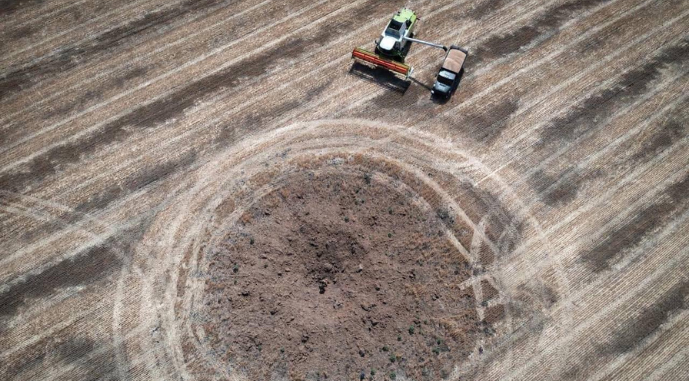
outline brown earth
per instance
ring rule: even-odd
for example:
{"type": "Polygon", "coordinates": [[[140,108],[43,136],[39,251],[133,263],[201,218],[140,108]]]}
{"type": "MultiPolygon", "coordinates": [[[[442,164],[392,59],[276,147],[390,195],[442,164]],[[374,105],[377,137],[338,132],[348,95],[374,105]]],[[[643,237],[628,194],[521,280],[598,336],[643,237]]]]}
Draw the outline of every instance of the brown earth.
{"type": "Polygon", "coordinates": [[[688,101],[689,11],[685,0],[481,0],[477,1],[135,0],[14,0],[0,4],[0,380],[230,380],[234,381],[341,380],[400,380],[681,380],[689,373],[689,255],[689,112],[688,101]],[[461,86],[449,103],[434,102],[428,94],[444,52],[415,44],[406,60],[416,69],[409,81],[352,64],[351,51],[356,45],[369,49],[392,13],[405,4],[419,14],[418,38],[469,48],[461,86]]]}
{"type": "Polygon", "coordinates": [[[398,190],[386,179],[361,170],[348,173],[338,167],[326,171],[297,173],[282,187],[257,200],[230,230],[219,246],[213,248],[205,294],[205,311],[210,321],[202,326],[210,337],[212,347],[228,362],[246,371],[251,379],[269,379],[271,374],[283,372],[291,379],[310,378],[352,379],[362,371],[368,379],[371,370],[385,374],[395,373],[419,380],[445,379],[452,371],[453,364],[466,358],[475,345],[476,334],[482,333],[483,326],[476,315],[474,296],[470,289],[462,292],[457,287],[471,276],[471,267],[445,237],[439,217],[414,205],[414,197],[398,190]]]}

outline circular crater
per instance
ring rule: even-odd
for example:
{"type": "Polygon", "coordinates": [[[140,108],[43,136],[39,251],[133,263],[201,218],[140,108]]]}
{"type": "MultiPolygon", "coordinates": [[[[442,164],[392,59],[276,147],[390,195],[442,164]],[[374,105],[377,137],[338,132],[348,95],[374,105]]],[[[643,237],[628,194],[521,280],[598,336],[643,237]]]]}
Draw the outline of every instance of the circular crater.
{"type": "Polygon", "coordinates": [[[473,290],[462,286],[472,275],[472,266],[448,237],[446,224],[423,198],[400,181],[358,165],[328,165],[316,170],[302,170],[292,174],[277,187],[250,205],[228,229],[223,238],[208,250],[207,279],[204,290],[203,325],[210,346],[226,362],[241,370],[251,379],[318,379],[326,376],[332,379],[348,379],[363,372],[368,380],[372,371],[383,374],[400,373],[417,380],[437,380],[448,377],[456,363],[466,358],[473,350],[477,339],[486,323],[478,317],[473,290]]]}
{"type": "Polygon", "coordinates": [[[488,366],[505,376],[541,337],[565,330],[566,324],[546,328],[548,308],[567,288],[558,265],[542,255],[549,247],[540,237],[539,227],[520,207],[520,201],[494,172],[449,142],[421,131],[362,120],[303,122],[245,140],[191,172],[171,193],[170,201],[157,215],[119,278],[113,314],[113,344],[124,375],[127,357],[142,359],[135,372],[145,372],[151,380],[174,374],[184,379],[260,380],[327,380],[356,379],[378,380],[390,378],[424,380],[461,380],[488,366]]]}

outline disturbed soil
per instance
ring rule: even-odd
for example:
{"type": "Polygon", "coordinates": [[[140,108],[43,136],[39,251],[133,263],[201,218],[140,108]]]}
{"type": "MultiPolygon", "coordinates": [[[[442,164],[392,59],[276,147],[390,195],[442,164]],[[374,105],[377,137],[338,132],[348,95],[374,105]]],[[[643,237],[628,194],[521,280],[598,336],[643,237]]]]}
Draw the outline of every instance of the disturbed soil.
{"type": "Polygon", "coordinates": [[[286,372],[293,379],[316,377],[344,379],[380,372],[382,376],[395,373],[419,380],[436,380],[448,377],[455,362],[465,359],[473,349],[476,337],[484,328],[476,313],[472,290],[460,291],[458,285],[471,276],[470,266],[451,244],[440,227],[443,223],[433,212],[421,209],[411,195],[394,188],[387,179],[375,177],[363,171],[348,173],[336,168],[327,172],[298,174],[251,206],[213,252],[206,293],[207,312],[211,322],[203,325],[215,349],[225,353],[224,360],[246,370],[251,379],[269,379],[272,373],[286,372]]]}
{"type": "Polygon", "coordinates": [[[229,380],[233,381],[402,380],[682,380],[689,374],[689,56],[689,11],[686,0],[413,0],[409,1],[111,0],[11,0],[0,4],[0,380],[229,380]],[[429,94],[444,52],[414,43],[406,60],[415,70],[408,80],[350,61],[354,46],[370,49],[390,16],[404,4],[419,14],[418,38],[469,49],[461,85],[449,102],[435,102],[429,94]]]}

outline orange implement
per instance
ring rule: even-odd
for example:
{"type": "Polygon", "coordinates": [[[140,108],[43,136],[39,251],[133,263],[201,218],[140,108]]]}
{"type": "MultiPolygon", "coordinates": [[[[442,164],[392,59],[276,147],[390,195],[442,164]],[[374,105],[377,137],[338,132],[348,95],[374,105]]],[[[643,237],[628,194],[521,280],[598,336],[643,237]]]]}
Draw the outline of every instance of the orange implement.
{"type": "Polygon", "coordinates": [[[381,67],[385,68],[392,71],[403,75],[408,78],[410,76],[413,69],[410,66],[397,62],[383,58],[376,54],[363,49],[357,47],[353,50],[352,54],[352,58],[358,59],[372,64],[381,67]]]}

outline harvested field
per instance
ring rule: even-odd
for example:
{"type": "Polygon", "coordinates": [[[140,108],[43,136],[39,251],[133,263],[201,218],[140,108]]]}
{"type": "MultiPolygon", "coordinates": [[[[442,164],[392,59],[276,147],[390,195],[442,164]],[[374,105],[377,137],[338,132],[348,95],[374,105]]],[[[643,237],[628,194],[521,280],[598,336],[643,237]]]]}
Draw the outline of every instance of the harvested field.
{"type": "Polygon", "coordinates": [[[0,379],[15,380],[559,380],[681,380],[689,373],[689,64],[689,5],[686,0],[603,0],[355,1],[161,0],[114,1],[16,0],[0,4],[0,379]],[[469,48],[462,84],[449,103],[432,101],[429,92],[444,52],[415,43],[406,60],[416,69],[410,82],[353,65],[349,55],[356,45],[369,49],[390,16],[405,4],[421,16],[416,37],[469,48]]]}

